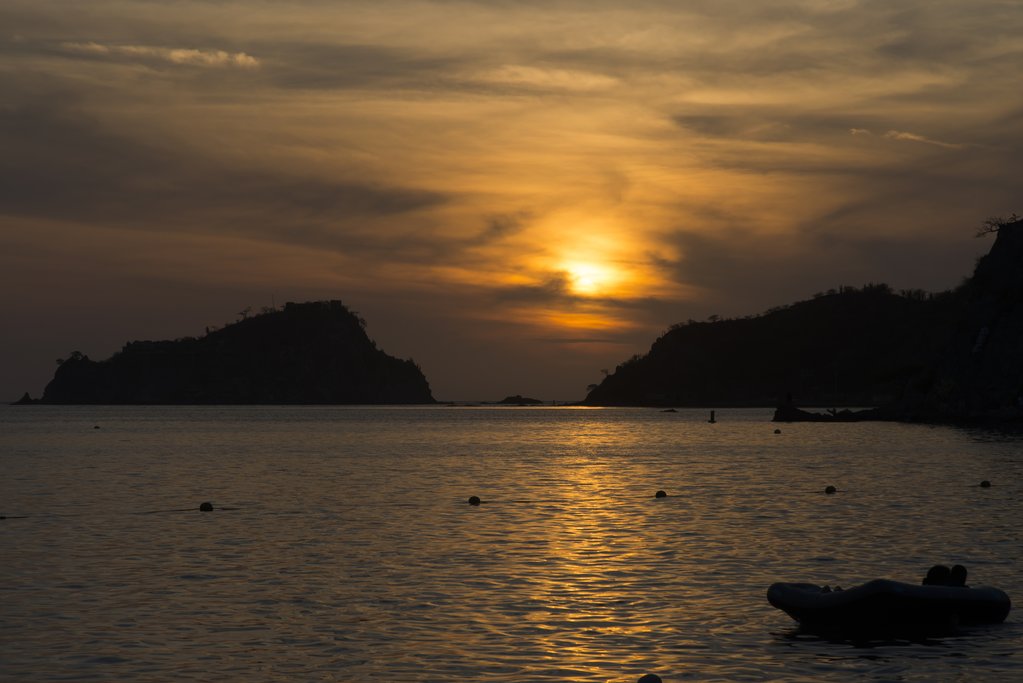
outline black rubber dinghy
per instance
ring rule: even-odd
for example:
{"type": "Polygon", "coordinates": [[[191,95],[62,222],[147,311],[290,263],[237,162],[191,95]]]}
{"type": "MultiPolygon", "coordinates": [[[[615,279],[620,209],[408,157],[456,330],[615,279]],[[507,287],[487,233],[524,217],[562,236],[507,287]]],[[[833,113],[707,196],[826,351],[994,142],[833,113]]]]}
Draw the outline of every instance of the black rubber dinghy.
{"type": "Polygon", "coordinates": [[[844,590],[828,591],[822,586],[805,583],[775,583],[767,590],[767,598],[771,605],[785,612],[807,630],[843,631],[884,634],[905,631],[931,633],[951,631],[962,625],[994,624],[1003,622],[1011,609],[1011,601],[1006,593],[994,587],[958,587],[934,585],[917,585],[882,579],[878,579],[844,590]]]}

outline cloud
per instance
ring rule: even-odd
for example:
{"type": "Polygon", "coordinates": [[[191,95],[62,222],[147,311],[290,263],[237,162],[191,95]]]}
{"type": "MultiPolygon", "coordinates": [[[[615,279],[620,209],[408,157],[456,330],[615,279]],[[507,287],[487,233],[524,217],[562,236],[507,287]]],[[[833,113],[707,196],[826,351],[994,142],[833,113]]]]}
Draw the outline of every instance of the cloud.
{"type": "Polygon", "coordinates": [[[290,90],[338,90],[361,89],[434,91],[456,90],[464,87],[459,76],[470,62],[471,56],[450,55],[439,49],[417,49],[405,45],[369,44],[339,39],[335,42],[323,42],[308,39],[300,41],[258,41],[253,45],[270,58],[264,70],[269,83],[279,88],[290,90]]]}
{"type": "MultiPolygon", "coordinates": [[[[952,143],[934,139],[918,134],[910,132],[894,130],[889,130],[880,137],[891,140],[913,142],[949,149],[962,149],[969,146],[965,144],[952,143]]],[[[850,128],[849,133],[855,136],[873,136],[872,130],[864,128],[850,128]]]]}
{"type": "Polygon", "coordinates": [[[475,235],[463,241],[465,246],[483,246],[498,242],[523,231],[527,228],[532,214],[526,211],[521,211],[517,213],[494,215],[487,218],[485,228],[475,235]]]}
{"type": "Polygon", "coordinates": [[[330,179],[270,165],[248,167],[199,147],[176,144],[159,138],[144,139],[111,130],[107,125],[79,111],[65,98],[49,97],[0,110],[0,146],[6,150],[0,161],[0,206],[5,214],[30,218],[125,226],[141,230],[205,231],[216,234],[242,234],[253,239],[277,240],[338,249],[396,249],[394,235],[373,235],[376,221],[408,215],[448,201],[442,193],[382,183],[371,179],[330,179]]]}
{"type": "Polygon", "coordinates": [[[534,88],[538,90],[587,92],[607,90],[616,85],[618,80],[603,74],[573,69],[565,69],[515,64],[501,66],[478,76],[482,81],[529,88],[534,88]]]}
{"type": "Polygon", "coordinates": [[[536,284],[513,285],[493,288],[498,301],[521,303],[531,303],[545,305],[570,302],[577,299],[570,294],[569,285],[570,281],[567,273],[561,272],[550,273],[543,282],[536,284]]]}
{"type": "Polygon", "coordinates": [[[682,256],[677,260],[662,259],[656,264],[678,279],[702,289],[701,295],[689,308],[695,317],[712,313],[727,315],[757,314],[771,307],[809,298],[814,293],[845,285],[859,286],[871,282],[886,282],[897,289],[923,288],[935,291],[953,287],[970,274],[974,252],[984,246],[976,244],[968,230],[964,230],[958,239],[931,240],[896,234],[888,235],[859,234],[826,228],[795,235],[758,234],[748,229],[736,228],[725,234],[678,232],[672,237],[682,256]]]}
{"type": "Polygon", "coordinates": [[[627,342],[619,337],[534,337],[533,341],[550,344],[563,345],[588,344],[603,344],[620,345],[627,342]]]}
{"type": "Polygon", "coordinates": [[[884,138],[895,140],[916,142],[940,147],[950,149],[960,149],[966,146],[961,144],[952,143],[931,139],[921,135],[903,131],[890,130],[884,134],[884,138]]]}
{"type": "Polygon", "coordinates": [[[185,66],[210,67],[235,67],[249,69],[260,67],[260,60],[243,52],[227,52],[223,50],[217,50],[136,45],[107,45],[94,42],[66,42],[61,44],[62,48],[74,54],[135,61],[156,61],[185,66]]]}

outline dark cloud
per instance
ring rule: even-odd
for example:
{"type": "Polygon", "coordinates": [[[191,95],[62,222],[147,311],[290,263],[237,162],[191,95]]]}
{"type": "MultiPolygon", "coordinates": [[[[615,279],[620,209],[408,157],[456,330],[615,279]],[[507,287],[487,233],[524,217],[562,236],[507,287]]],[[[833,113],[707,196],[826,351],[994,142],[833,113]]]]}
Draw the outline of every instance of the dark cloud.
{"type": "Polygon", "coordinates": [[[847,129],[844,118],[826,118],[821,116],[799,117],[767,109],[763,111],[751,110],[742,110],[714,113],[679,114],[671,117],[673,122],[686,131],[696,133],[701,137],[764,142],[787,142],[813,139],[835,134],[847,129]]]}
{"type": "MultiPolygon", "coordinates": [[[[672,321],[678,319],[680,308],[678,302],[663,298],[646,296],[628,297],[579,295],[572,292],[569,274],[555,271],[544,282],[534,285],[494,286],[485,289],[496,305],[512,304],[532,306],[542,309],[606,315],[629,320],[645,328],[661,326],[665,320],[672,321]]],[[[579,338],[608,343],[636,343],[637,339],[642,339],[646,333],[638,334],[634,325],[602,331],[599,335],[579,338]]],[[[566,337],[553,336],[546,339],[569,343],[566,337]]],[[[661,266],[670,268],[675,265],[662,262],[661,266]]]]}
{"type": "Polygon", "coordinates": [[[619,337],[607,336],[609,337],[536,337],[531,340],[533,341],[550,344],[564,345],[587,344],[606,344],[619,345],[625,342],[619,337]]]}
{"type": "Polygon", "coordinates": [[[246,230],[258,238],[260,231],[270,234],[284,226],[292,240],[308,228],[309,237],[329,226],[340,227],[354,220],[401,215],[442,204],[447,198],[435,192],[364,182],[328,181],[265,168],[243,168],[196,149],[181,149],[168,140],[142,140],[112,131],[109,126],[77,110],[71,98],[56,95],[0,110],[0,146],[6,151],[0,159],[0,208],[9,215],[154,227],[169,226],[227,232],[244,216],[246,230]]]}
{"type": "Polygon", "coordinates": [[[464,241],[464,246],[482,246],[494,243],[521,232],[526,229],[532,216],[530,212],[524,211],[519,213],[495,215],[487,218],[485,228],[475,235],[464,241]]]}
{"type": "Polygon", "coordinates": [[[263,64],[262,73],[269,82],[279,87],[301,89],[408,89],[425,90],[452,85],[452,75],[464,67],[465,57],[429,53],[417,49],[366,44],[336,44],[301,42],[253,43],[252,52],[261,55],[263,64]]]}
{"type": "Polygon", "coordinates": [[[494,293],[498,301],[537,304],[570,303],[576,298],[570,294],[569,285],[569,279],[566,273],[552,273],[546,281],[535,285],[521,285],[496,288],[494,293]]]}

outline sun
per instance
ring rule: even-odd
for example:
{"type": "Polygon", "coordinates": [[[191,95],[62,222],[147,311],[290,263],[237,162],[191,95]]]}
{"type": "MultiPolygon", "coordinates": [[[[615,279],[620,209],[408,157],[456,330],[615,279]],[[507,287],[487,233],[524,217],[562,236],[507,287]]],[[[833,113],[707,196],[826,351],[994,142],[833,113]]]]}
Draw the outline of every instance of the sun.
{"type": "Polygon", "coordinates": [[[595,296],[606,292],[617,278],[615,272],[607,266],[591,263],[572,262],[564,265],[564,269],[568,277],[568,285],[571,292],[578,295],[587,296],[595,296]]]}

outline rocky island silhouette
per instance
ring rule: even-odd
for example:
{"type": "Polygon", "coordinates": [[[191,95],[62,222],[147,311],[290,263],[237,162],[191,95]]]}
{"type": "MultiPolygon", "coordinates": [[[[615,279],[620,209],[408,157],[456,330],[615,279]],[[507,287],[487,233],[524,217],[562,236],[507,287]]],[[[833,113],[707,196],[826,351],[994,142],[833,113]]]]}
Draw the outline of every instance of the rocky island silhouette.
{"type": "MultiPolygon", "coordinates": [[[[414,361],[395,358],[380,350],[365,332],[365,321],[338,300],[287,304],[281,309],[272,309],[207,333],[199,338],[131,342],[107,360],[94,361],[77,351],[61,363],[38,403],[53,404],[434,404],[428,381],[414,361]]],[[[34,402],[27,395],[19,403],[34,402]]]]}

